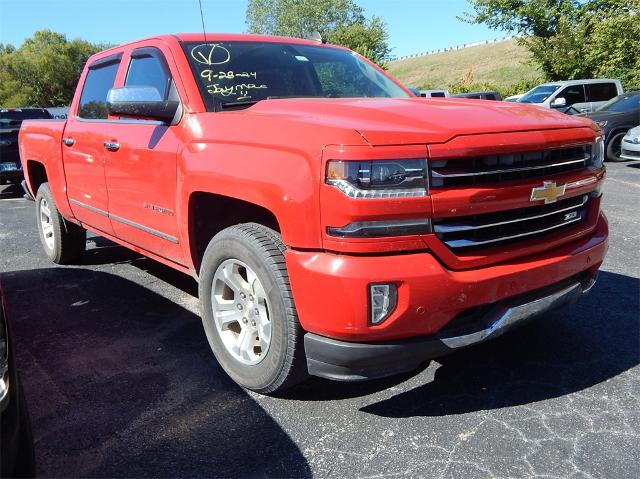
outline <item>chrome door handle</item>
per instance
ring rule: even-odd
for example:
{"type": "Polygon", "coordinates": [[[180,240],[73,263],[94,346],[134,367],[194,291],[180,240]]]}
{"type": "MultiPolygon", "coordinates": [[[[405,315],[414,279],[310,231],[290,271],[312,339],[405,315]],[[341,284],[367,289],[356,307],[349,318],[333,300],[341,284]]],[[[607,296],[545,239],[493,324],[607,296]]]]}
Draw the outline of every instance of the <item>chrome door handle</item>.
{"type": "Polygon", "coordinates": [[[105,141],[103,144],[106,149],[114,152],[119,150],[120,146],[120,144],[116,142],[109,141],[105,141]]]}
{"type": "Polygon", "coordinates": [[[75,144],[75,140],[72,138],[68,138],[66,137],[61,139],[64,145],[69,146],[69,147],[74,145],[75,144]]]}

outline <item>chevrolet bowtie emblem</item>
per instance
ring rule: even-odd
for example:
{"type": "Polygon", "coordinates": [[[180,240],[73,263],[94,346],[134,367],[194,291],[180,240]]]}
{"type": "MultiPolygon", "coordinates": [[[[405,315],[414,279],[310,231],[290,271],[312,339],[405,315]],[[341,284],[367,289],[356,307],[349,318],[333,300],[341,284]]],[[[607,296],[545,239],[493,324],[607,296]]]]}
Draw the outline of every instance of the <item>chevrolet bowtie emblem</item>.
{"type": "Polygon", "coordinates": [[[530,200],[531,202],[537,201],[544,200],[545,204],[553,203],[557,201],[557,199],[565,194],[566,184],[558,185],[553,181],[544,181],[542,187],[536,187],[532,189],[530,200]]]}

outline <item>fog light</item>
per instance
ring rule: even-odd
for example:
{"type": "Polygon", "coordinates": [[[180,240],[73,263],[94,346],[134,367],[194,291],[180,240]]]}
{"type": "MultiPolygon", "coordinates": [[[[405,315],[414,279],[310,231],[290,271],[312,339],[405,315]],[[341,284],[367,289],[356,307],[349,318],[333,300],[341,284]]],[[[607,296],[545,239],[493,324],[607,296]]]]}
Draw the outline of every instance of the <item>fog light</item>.
{"type": "Polygon", "coordinates": [[[397,303],[397,288],[395,284],[371,284],[369,287],[369,296],[370,322],[374,325],[382,323],[395,310],[397,303]]]}

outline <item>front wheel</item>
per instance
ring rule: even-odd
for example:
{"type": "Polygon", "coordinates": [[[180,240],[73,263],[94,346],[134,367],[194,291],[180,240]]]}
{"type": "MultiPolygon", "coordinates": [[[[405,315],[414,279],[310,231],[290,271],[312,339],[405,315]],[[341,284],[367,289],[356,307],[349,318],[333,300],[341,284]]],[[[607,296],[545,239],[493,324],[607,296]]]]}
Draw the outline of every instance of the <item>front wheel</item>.
{"type": "Polygon", "coordinates": [[[606,153],[606,160],[614,162],[620,162],[625,161],[621,156],[621,152],[622,140],[625,135],[625,132],[619,132],[614,134],[607,144],[606,153]]]}
{"type": "Polygon", "coordinates": [[[230,227],[217,234],[210,242],[203,257],[199,286],[203,325],[211,347],[220,365],[233,380],[245,388],[262,393],[275,393],[290,387],[304,379],[307,375],[302,345],[302,332],[294,304],[283,254],[286,249],[276,231],[252,222],[230,227]]]}
{"type": "Polygon", "coordinates": [[[79,261],[86,247],[86,230],[80,226],[64,220],[57,207],[47,183],[43,183],[39,188],[36,196],[37,224],[40,238],[46,254],[51,261],[57,264],[73,264],[79,261]]]}

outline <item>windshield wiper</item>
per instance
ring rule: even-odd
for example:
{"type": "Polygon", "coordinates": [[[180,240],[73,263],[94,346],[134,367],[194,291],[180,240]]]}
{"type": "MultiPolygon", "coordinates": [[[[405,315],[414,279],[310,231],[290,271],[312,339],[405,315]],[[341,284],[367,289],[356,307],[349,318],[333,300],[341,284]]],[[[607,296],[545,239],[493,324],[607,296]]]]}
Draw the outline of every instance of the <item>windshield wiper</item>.
{"type": "Polygon", "coordinates": [[[249,101],[243,101],[229,102],[225,102],[220,104],[220,108],[222,109],[238,107],[246,107],[251,106],[255,104],[259,101],[262,101],[260,100],[253,100],[249,101]]]}

